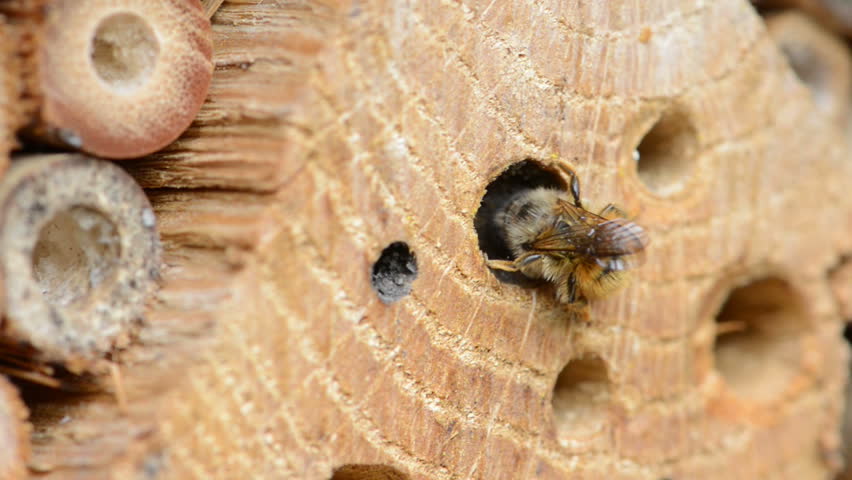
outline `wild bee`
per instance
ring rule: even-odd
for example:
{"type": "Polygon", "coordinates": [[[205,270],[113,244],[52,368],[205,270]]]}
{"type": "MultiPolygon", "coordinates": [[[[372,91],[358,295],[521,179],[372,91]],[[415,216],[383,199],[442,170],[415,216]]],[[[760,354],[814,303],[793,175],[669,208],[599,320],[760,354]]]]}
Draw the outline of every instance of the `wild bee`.
{"type": "Polygon", "coordinates": [[[514,256],[514,260],[487,260],[488,267],[511,272],[519,272],[530,278],[541,278],[556,284],[556,296],[561,302],[571,304],[584,304],[589,300],[603,297],[626,285],[629,280],[629,270],[648,243],[647,235],[639,225],[624,218],[624,212],[611,203],[596,214],[585,209],[581,201],[579,182],[575,173],[567,167],[560,166],[570,180],[570,192],[542,187],[523,190],[512,195],[494,215],[493,222],[514,256]]]}

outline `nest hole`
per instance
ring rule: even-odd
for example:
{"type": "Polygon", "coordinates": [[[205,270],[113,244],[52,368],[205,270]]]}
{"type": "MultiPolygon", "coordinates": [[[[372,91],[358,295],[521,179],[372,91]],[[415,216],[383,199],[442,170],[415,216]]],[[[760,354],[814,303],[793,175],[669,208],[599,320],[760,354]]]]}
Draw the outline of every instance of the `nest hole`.
{"type": "Polygon", "coordinates": [[[405,297],[411,292],[412,284],[417,276],[418,270],[416,257],[405,242],[394,242],[384,249],[372,268],[371,285],[381,301],[387,304],[393,303],[405,297]]]}
{"type": "Polygon", "coordinates": [[[601,432],[606,426],[611,393],[611,382],[605,363],[598,356],[571,360],[563,369],[558,376],[553,393],[553,412],[557,435],[561,438],[587,437],[601,432]]]}
{"type": "Polygon", "coordinates": [[[336,469],[332,475],[331,480],[408,480],[409,476],[392,467],[383,465],[348,464],[336,469]]]}
{"type": "Polygon", "coordinates": [[[120,240],[115,224],[98,211],[84,207],[74,207],[56,214],[41,230],[33,254],[33,272],[44,296],[49,303],[62,307],[83,301],[114,275],[120,254],[120,240]]]}
{"type": "Polygon", "coordinates": [[[786,42],[779,47],[781,52],[786,58],[792,70],[799,79],[810,91],[816,105],[823,111],[831,111],[834,101],[830,83],[831,67],[825,64],[824,60],[806,44],[786,42]]]}
{"type": "Polygon", "coordinates": [[[93,379],[86,377],[78,377],[64,371],[55,373],[53,378],[60,382],[61,386],[49,386],[22,379],[13,379],[29,412],[29,421],[33,427],[31,437],[35,443],[49,440],[57,427],[64,425],[77,419],[85,408],[96,396],[105,394],[98,393],[93,379]]]}
{"type": "MultiPolygon", "coordinates": [[[[479,248],[489,259],[512,260],[513,255],[495,221],[495,217],[498,211],[502,210],[514,195],[524,191],[542,187],[567,190],[566,182],[556,170],[546,167],[541,163],[531,159],[526,159],[510,166],[487,186],[479,207],[474,218],[474,225],[478,238],[479,248]]],[[[494,275],[500,280],[504,282],[528,286],[532,286],[541,283],[530,279],[520,273],[516,273],[494,270],[494,275]]]]}
{"type": "Polygon", "coordinates": [[[769,401],[783,392],[797,371],[801,360],[801,336],[807,329],[807,315],[802,301],[788,283],[778,278],[765,278],[735,289],[729,295],[716,317],[715,366],[728,386],[736,395],[750,400],[769,401]]]}
{"type": "Polygon", "coordinates": [[[118,13],[107,17],[100,22],[92,39],[90,53],[92,65],[100,78],[107,84],[117,90],[129,90],[134,89],[145,83],[155,67],[159,53],[159,43],[154,32],[146,20],[136,14],[128,13],[118,13]]]}
{"type": "Polygon", "coordinates": [[[661,196],[665,196],[677,193],[684,189],[695,167],[698,150],[697,132],[688,115],[680,109],[673,108],[663,112],[643,137],[635,149],[636,166],[639,177],[648,189],[661,196]]]}

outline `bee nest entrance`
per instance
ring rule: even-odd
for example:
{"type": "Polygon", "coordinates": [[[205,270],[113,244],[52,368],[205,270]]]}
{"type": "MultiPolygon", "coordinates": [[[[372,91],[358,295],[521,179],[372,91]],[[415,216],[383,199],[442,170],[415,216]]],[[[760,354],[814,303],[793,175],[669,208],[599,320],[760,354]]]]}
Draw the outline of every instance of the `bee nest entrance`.
{"type": "Polygon", "coordinates": [[[100,212],[86,207],[73,207],[55,215],[41,230],[33,255],[33,271],[45,298],[51,304],[64,307],[78,301],[84,301],[102,284],[109,281],[113,275],[120,255],[120,246],[115,224],[100,212]]]}
{"type": "Polygon", "coordinates": [[[852,63],[849,59],[847,48],[841,41],[826,32],[806,16],[793,11],[769,16],[766,21],[768,31],[778,45],[780,51],[786,58],[793,72],[810,91],[815,105],[819,110],[843,124],[849,112],[850,90],[852,86],[852,63]]]}
{"type": "Polygon", "coordinates": [[[97,28],[91,44],[91,58],[92,64],[99,77],[109,85],[118,90],[131,90],[141,85],[148,79],[156,64],[159,53],[159,43],[149,24],[143,18],[131,13],[118,13],[103,19],[97,28]]]}
{"type": "Polygon", "coordinates": [[[571,438],[586,437],[601,433],[607,424],[611,383],[605,363],[599,357],[594,356],[571,360],[559,374],[554,388],[552,401],[555,426],[559,438],[571,438]]]}
{"type": "Polygon", "coordinates": [[[349,464],[336,469],[332,475],[331,480],[408,480],[409,476],[392,467],[381,465],[349,464]]]}
{"type": "Polygon", "coordinates": [[[697,133],[687,114],[677,108],[671,108],[661,113],[650,129],[646,132],[634,151],[637,172],[640,179],[649,190],[661,196],[672,195],[683,191],[692,174],[697,160],[698,146],[697,133]]]}
{"type": "MultiPolygon", "coordinates": [[[[513,256],[495,221],[495,215],[504,208],[513,196],[524,191],[542,187],[555,189],[566,190],[567,186],[561,176],[555,171],[532,159],[527,159],[512,165],[496,178],[487,186],[479,208],[474,216],[474,225],[478,238],[480,250],[491,260],[512,260],[513,256]]],[[[520,273],[513,273],[501,271],[493,271],[497,278],[504,282],[531,286],[534,282],[520,273]]]]}
{"type": "Polygon", "coordinates": [[[111,163],[76,155],[61,154],[19,158],[15,161],[0,190],[0,279],[4,280],[2,293],[5,301],[5,337],[34,346],[45,361],[58,362],[74,372],[84,370],[113,347],[113,343],[141,317],[146,299],[153,290],[158,277],[160,249],[155,224],[155,216],[144,193],[124,171],[111,163]]]}
{"type": "Polygon", "coordinates": [[[199,1],[172,0],[152,2],[148,0],[118,0],[94,2],[81,2],[77,0],[53,0],[45,3],[31,28],[38,40],[36,48],[22,53],[39,73],[32,87],[39,102],[27,132],[33,139],[76,149],[106,158],[135,158],[154,152],[175,140],[192,122],[205,99],[213,71],[211,26],[199,1]]]}
{"type": "Polygon", "coordinates": [[[808,329],[807,315],[802,301],[788,283],[775,277],[761,279],[735,289],[731,292],[716,317],[715,365],[730,390],[742,398],[755,401],[771,401],[783,392],[797,373],[802,353],[802,336],[808,329]]]}

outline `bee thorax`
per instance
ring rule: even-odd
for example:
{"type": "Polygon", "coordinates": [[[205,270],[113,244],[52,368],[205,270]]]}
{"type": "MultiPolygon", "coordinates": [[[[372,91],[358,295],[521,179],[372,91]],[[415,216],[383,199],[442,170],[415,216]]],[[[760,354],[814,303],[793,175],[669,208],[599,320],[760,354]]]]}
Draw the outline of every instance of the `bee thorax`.
{"type": "Polygon", "coordinates": [[[495,223],[499,227],[505,242],[514,255],[518,256],[530,250],[532,244],[542,231],[550,227],[554,221],[554,207],[560,195],[559,191],[543,188],[536,188],[517,193],[500,209],[496,212],[495,223]]]}

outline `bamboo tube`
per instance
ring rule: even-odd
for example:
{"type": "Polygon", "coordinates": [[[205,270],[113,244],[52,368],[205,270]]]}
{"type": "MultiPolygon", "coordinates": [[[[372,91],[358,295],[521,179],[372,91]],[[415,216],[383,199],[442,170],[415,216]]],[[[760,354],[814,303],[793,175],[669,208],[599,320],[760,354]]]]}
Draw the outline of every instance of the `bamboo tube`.
{"type": "Polygon", "coordinates": [[[845,126],[849,115],[850,93],[852,86],[852,62],[850,62],[848,49],[840,40],[804,15],[797,12],[792,11],[769,16],[766,21],[767,27],[771,35],[787,58],[792,68],[801,81],[811,90],[813,99],[818,109],[833,119],[841,126],[845,126]]]}
{"type": "Polygon", "coordinates": [[[191,123],[204,100],[212,74],[212,49],[210,25],[198,0],[94,0],[83,2],[68,0],[35,1],[31,0],[0,6],[0,14],[5,12],[13,19],[20,38],[18,55],[23,58],[20,69],[25,90],[22,94],[22,101],[33,99],[27,116],[22,120],[27,136],[109,158],[138,157],[160,149],[178,137],[191,123]]]}
{"type": "Polygon", "coordinates": [[[5,280],[2,292],[6,320],[0,335],[32,345],[44,360],[63,363],[73,373],[88,370],[117,343],[125,342],[135,322],[141,318],[146,299],[153,290],[159,274],[160,251],[153,212],[144,193],[124,171],[110,163],[75,154],[59,154],[24,158],[14,161],[0,188],[0,278],[5,280]]]}

